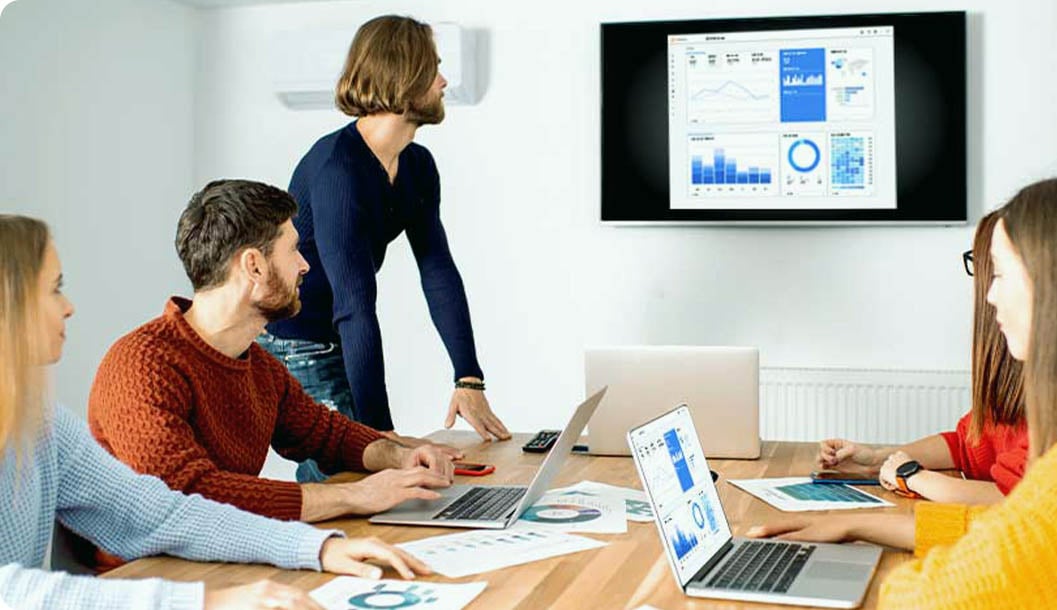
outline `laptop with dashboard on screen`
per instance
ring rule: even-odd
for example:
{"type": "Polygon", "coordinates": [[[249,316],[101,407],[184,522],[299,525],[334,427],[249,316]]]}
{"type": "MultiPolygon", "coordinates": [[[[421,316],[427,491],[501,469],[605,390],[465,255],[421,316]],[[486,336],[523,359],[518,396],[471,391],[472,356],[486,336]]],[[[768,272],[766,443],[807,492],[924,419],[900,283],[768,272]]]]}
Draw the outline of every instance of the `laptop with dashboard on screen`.
{"type": "Polygon", "coordinates": [[[597,455],[629,455],[626,436],[628,430],[676,405],[688,405],[707,456],[713,458],[755,459],[760,456],[759,420],[759,350],[751,347],[687,346],[624,346],[588,348],[585,352],[586,395],[608,386],[607,399],[597,410],[589,425],[588,436],[588,452],[597,455]]]}
{"type": "Polygon", "coordinates": [[[836,608],[856,608],[861,604],[880,558],[881,547],[864,544],[805,543],[734,538],[709,471],[689,409],[682,406],[627,432],[627,438],[637,470],[652,508],[664,551],[677,582],[686,595],[695,597],[836,608]]]}
{"type": "Polygon", "coordinates": [[[382,513],[372,516],[369,521],[376,524],[411,525],[492,529],[505,529],[517,521],[521,514],[541,497],[561,468],[590,418],[606,393],[606,388],[602,388],[575,408],[569,420],[528,486],[455,485],[436,491],[442,496],[435,500],[410,500],[382,513]]]}

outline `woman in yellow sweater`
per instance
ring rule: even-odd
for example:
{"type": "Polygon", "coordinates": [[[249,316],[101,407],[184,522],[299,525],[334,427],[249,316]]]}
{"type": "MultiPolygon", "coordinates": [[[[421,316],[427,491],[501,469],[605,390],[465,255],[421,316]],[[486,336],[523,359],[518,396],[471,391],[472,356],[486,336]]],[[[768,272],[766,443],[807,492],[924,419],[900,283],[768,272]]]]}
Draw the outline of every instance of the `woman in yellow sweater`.
{"type": "MultiPolygon", "coordinates": [[[[990,508],[926,503],[918,504],[914,526],[907,528],[908,520],[892,515],[884,531],[826,530],[812,522],[800,522],[781,535],[800,539],[807,533],[814,540],[868,539],[903,546],[913,537],[918,558],[895,569],[881,585],[881,608],[962,609],[1017,609],[1057,607],[1057,460],[1057,216],[1057,178],[1027,186],[999,211],[1001,217],[994,230],[991,252],[995,272],[988,295],[1011,355],[1024,363],[1024,383],[1030,443],[1030,465],[1024,479],[1003,502],[990,508]]],[[[771,535],[782,533],[778,527],[757,528],[756,534],[771,535]]]]}

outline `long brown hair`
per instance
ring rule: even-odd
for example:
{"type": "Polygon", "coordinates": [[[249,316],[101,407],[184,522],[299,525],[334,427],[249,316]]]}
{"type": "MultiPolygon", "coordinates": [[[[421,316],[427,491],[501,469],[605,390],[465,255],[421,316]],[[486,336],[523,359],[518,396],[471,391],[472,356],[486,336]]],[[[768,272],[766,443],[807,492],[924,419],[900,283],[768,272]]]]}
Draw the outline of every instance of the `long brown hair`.
{"type": "Polygon", "coordinates": [[[1023,365],[1010,355],[997,323],[995,309],[986,300],[993,272],[993,264],[990,257],[990,249],[994,227],[1000,218],[997,212],[991,212],[981,219],[976,230],[973,247],[974,305],[972,352],[972,407],[968,438],[971,444],[978,443],[986,425],[1004,424],[1013,426],[1024,425],[1023,365]]]}
{"type": "Polygon", "coordinates": [[[39,329],[38,283],[49,238],[48,226],[39,220],[22,216],[1,214],[0,219],[0,459],[7,448],[12,445],[18,458],[28,448],[42,419],[46,393],[45,369],[41,364],[45,358],[46,348],[41,334],[27,329],[39,329]]]}
{"type": "Polygon", "coordinates": [[[338,109],[347,115],[359,117],[382,112],[404,114],[412,110],[415,102],[428,92],[438,74],[438,58],[431,27],[410,17],[388,15],[373,18],[359,28],[350,46],[342,74],[337,84],[335,100],[338,109]]]}
{"type": "Polygon", "coordinates": [[[1024,370],[1025,402],[1029,427],[1030,453],[1031,458],[1039,457],[1057,442],[1057,179],[1048,179],[1025,187],[999,211],[1006,232],[1014,248],[1021,258],[1032,286],[1032,319],[1024,370]]]}

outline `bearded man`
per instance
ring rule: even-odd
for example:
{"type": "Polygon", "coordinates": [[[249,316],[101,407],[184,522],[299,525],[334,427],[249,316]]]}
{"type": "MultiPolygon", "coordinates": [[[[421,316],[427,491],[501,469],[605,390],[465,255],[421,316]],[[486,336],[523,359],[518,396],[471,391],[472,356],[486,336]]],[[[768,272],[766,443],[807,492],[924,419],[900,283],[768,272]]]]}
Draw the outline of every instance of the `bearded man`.
{"type": "MultiPolygon", "coordinates": [[[[430,488],[450,486],[453,469],[450,454],[434,445],[405,446],[364,425],[352,421],[311,398],[284,365],[254,341],[268,322],[296,315],[300,308],[299,283],[310,267],[298,251],[298,234],[292,222],[299,208],[291,196],[277,187],[244,180],[223,180],[210,183],[193,196],[179,219],[175,247],[195,292],[192,299],[171,297],[162,315],[119,339],[109,350],[98,369],[90,395],[88,418],[92,434],[105,449],[140,473],[158,476],[175,490],[197,494],[267,517],[314,522],[351,514],[374,514],[412,498],[431,499],[440,496],[430,488]],[[327,474],[348,471],[377,472],[359,481],[338,484],[298,483],[260,477],[270,447],[284,457],[298,462],[312,458],[327,474]]],[[[99,557],[102,567],[108,567],[107,557],[99,557]]]]}
{"type": "MultiPolygon", "coordinates": [[[[405,231],[417,262],[430,314],[452,362],[454,388],[450,399],[441,404],[446,408],[445,427],[451,427],[460,415],[486,440],[510,438],[510,433],[492,411],[484,393],[484,379],[477,357],[465,288],[452,257],[440,214],[441,193],[438,171],[431,153],[413,140],[420,126],[440,123],[444,116],[443,91],[447,83],[439,71],[439,59],[430,26],[408,17],[382,16],[365,23],[354,36],[336,92],[337,109],[357,119],[317,141],[297,165],[289,189],[302,210],[293,223],[301,236],[300,251],[312,268],[305,276],[301,296],[304,306],[300,315],[270,323],[259,343],[283,361],[315,399],[410,446],[420,441],[397,434],[390,411],[376,303],[377,293],[376,275],[381,269],[388,245],[405,231]]],[[[319,481],[326,475],[308,461],[297,470],[298,481],[319,481]]]]}

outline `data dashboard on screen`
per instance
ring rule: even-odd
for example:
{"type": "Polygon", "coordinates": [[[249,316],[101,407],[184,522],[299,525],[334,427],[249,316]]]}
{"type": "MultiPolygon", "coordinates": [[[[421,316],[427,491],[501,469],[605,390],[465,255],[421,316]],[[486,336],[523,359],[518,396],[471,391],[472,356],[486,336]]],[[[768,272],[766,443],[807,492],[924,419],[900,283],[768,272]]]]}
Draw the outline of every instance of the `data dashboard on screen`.
{"type": "Polygon", "coordinates": [[[676,209],[794,208],[896,208],[893,29],[891,25],[867,28],[841,28],[712,34],[669,35],[668,44],[670,205],[676,209]]]}
{"type": "Polygon", "coordinates": [[[936,222],[957,223],[966,221],[965,13],[949,12],[602,24],[602,220],[619,222],[936,222]]]}
{"type": "Polygon", "coordinates": [[[731,533],[688,409],[683,407],[631,431],[631,442],[641,474],[660,520],[659,524],[669,556],[678,573],[681,583],[688,581],[725,544],[731,539],[731,533]]]}

